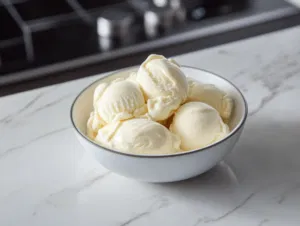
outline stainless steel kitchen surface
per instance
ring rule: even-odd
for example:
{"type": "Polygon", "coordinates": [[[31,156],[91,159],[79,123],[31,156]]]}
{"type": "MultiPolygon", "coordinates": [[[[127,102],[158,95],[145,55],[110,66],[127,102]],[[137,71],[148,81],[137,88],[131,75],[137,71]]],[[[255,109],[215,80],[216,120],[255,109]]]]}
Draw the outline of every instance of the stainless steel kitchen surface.
{"type": "Polygon", "coordinates": [[[296,25],[300,23],[300,12],[298,8],[282,0],[148,0],[115,0],[111,1],[81,0],[0,0],[0,95],[83,77],[140,63],[151,51],[169,56],[209,47],[296,25]]]}

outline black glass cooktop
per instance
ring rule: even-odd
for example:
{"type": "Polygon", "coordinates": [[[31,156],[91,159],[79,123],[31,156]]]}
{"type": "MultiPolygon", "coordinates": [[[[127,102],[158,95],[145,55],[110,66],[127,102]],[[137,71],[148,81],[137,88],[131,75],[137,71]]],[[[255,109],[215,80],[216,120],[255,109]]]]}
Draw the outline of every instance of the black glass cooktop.
{"type": "MultiPolygon", "coordinates": [[[[102,61],[132,54],[148,49],[182,42],[199,38],[203,32],[211,32],[210,28],[217,29],[219,25],[225,22],[238,21],[254,15],[263,15],[267,18],[285,13],[295,13],[296,9],[281,0],[196,0],[130,0],[126,1],[122,0],[18,0],[0,0],[0,85],[27,80],[36,77],[43,76],[49,72],[60,71],[102,61]],[[277,12],[273,16],[272,12],[277,12]]],[[[253,21],[244,21],[244,24],[253,23],[253,21]]]]}

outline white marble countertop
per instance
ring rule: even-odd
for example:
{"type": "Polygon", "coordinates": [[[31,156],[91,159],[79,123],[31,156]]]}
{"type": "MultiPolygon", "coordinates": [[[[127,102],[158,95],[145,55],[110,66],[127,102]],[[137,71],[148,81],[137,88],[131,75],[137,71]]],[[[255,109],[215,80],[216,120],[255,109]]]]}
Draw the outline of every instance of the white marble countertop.
{"type": "Polygon", "coordinates": [[[109,172],[104,168],[90,164],[79,170],[77,166],[80,161],[83,151],[72,130],[69,118],[69,111],[71,103],[80,90],[100,76],[95,76],[79,80],[0,98],[0,226],[64,226],[68,225],[109,226],[150,226],[154,225],[175,226],[227,225],[232,226],[266,226],[299,225],[300,219],[300,53],[300,26],[293,28],[205,50],[174,57],[179,63],[203,68],[225,76],[241,88],[249,104],[250,115],[239,143],[226,160],[206,174],[183,182],[163,184],[151,184],[134,181],[109,172]]]}

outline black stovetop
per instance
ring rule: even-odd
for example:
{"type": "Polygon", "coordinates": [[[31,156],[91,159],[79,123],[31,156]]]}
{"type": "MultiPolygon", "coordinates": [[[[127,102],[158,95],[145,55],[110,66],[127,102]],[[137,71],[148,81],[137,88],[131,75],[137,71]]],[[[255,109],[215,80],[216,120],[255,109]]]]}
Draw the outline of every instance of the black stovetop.
{"type": "MultiPolygon", "coordinates": [[[[165,31],[161,28],[154,36],[150,36],[145,29],[144,19],[143,15],[148,7],[160,8],[149,0],[115,0],[111,1],[83,0],[0,0],[0,86],[7,84],[44,76],[49,73],[68,70],[93,63],[99,63],[137,53],[167,46],[201,38],[203,32],[210,34],[223,23],[237,21],[243,22],[245,26],[250,25],[259,19],[243,21],[246,17],[260,16],[262,20],[287,14],[295,15],[299,11],[282,0],[206,0],[199,0],[175,1],[182,2],[180,6],[185,11],[185,16],[181,23],[175,23],[165,31]],[[129,10],[134,19],[133,25],[128,32],[130,36],[125,42],[123,37],[102,37],[97,34],[97,19],[109,10],[112,11],[116,8],[129,10]]],[[[225,29],[230,29],[230,26],[240,26],[236,23],[219,28],[220,32],[225,29]]],[[[166,1],[153,1],[163,3],[166,1]]],[[[161,8],[171,7],[168,5],[161,8]]]]}

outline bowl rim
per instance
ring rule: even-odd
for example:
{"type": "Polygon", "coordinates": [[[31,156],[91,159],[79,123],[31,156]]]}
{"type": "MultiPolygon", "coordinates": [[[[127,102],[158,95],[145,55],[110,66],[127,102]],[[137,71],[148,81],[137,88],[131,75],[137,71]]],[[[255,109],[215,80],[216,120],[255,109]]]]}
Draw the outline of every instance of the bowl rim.
{"type": "Polygon", "coordinates": [[[217,74],[207,70],[191,66],[180,65],[182,68],[186,68],[203,71],[204,72],[209,73],[224,80],[230,84],[231,86],[235,88],[242,98],[244,107],[244,113],[242,119],[239,123],[227,136],[220,140],[210,145],[203,148],[187,151],[170,154],[153,155],[149,154],[145,154],[143,155],[127,153],[107,148],[97,143],[90,139],[77,128],[73,119],[73,111],[75,104],[80,96],[87,90],[96,83],[102,80],[119,72],[129,70],[134,68],[138,68],[138,66],[132,66],[124,68],[119,70],[113,71],[104,76],[103,76],[90,84],[81,91],[79,93],[74,100],[71,106],[70,111],[70,116],[72,125],[77,133],[84,139],[96,147],[109,152],[130,157],[145,158],[165,158],[176,157],[185,155],[194,154],[198,152],[205,152],[214,147],[222,143],[231,137],[239,131],[244,125],[246,121],[248,114],[248,105],[246,100],[239,88],[227,79],[217,74]]]}

